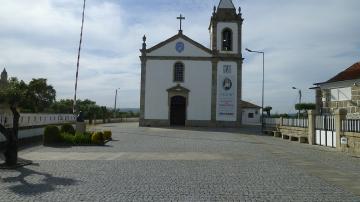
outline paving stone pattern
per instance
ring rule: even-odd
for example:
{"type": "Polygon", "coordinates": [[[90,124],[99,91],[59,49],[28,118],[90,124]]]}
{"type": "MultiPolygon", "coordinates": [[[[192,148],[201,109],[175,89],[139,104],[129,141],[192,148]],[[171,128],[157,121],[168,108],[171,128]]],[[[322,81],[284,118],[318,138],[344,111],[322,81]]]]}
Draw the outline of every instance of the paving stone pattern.
{"type": "Polygon", "coordinates": [[[39,146],[22,151],[19,155],[36,159],[36,154],[43,153],[44,160],[35,160],[36,165],[28,166],[14,171],[0,170],[0,201],[360,201],[360,159],[336,152],[331,149],[285,141],[277,138],[257,135],[257,131],[252,128],[245,128],[240,130],[230,129],[179,129],[139,128],[134,124],[109,124],[93,130],[98,130],[106,128],[113,131],[115,141],[111,142],[105,147],[64,147],[56,148],[39,146]],[[65,160],[62,154],[61,160],[49,160],[55,158],[58,153],[66,153],[75,157],[65,160]],[[120,157],[111,161],[107,157],[125,153],[130,154],[126,158],[120,157]],[[90,160],[85,160],[89,154],[98,155],[90,160]],[[160,160],[146,159],[157,155],[160,160]],[[172,160],[167,157],[171,154],[177,160],[172,160]],[[194,158],[198,160],[181,160],[194,158]],[[208,157],[213,155],[215,160],[208,157]]]}

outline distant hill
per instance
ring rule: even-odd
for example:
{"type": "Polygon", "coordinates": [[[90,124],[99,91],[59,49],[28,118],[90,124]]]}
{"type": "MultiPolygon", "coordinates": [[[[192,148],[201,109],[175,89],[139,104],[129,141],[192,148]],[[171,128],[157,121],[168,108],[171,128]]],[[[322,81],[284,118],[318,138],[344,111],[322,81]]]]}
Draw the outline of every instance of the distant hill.
{"type": "Polygon", "coordinates": [[[130,112],[131,111],[135,113],[139,113],[140,111],[140,109],[138,108],[120,108],[120,111],[123,112],[130,112]]]}

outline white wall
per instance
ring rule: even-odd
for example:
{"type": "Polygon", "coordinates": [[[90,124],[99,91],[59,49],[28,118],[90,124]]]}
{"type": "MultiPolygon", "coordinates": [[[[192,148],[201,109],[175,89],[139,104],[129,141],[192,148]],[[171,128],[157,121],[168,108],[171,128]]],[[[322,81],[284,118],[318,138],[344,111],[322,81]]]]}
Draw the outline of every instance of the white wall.
{"type": "MultiPolygon", "coordinates": [[[[179,61],[171,60],[148,60],[146,65],[145,110],[145,119],[158,119],[167,120],[169,116],[168,89],[177,85],[177,83],[173,82],[173,70],[174,64],[179,61]]],[[[211,120],[211,97],[212,65],[210,61],[181,61],[185,66],[185,79],[184,83],[179,83],[184,87],[190,90],[187,111],[187,120],[211,120]]]]}
{"type": "Polygon", "coordinates": [[[211,54],[197,47],[181,38],[178,39],[173,41],[147,54],[149,56],[183,56],[202,57],[211,57],[211,54]],[[184,44],[184,50],[181,52],[176,51],[176,44],[179,42],[183,42],[184,44]]]}
{"type": "Polygon", "coordinates": [[[217,25],[217,43],[218,49],[220,52],[221,53],[230,53],[234,54],[238,53],[238,46],[239,42],[238,35],[238,24],[236,23],[231,23],[219,22],[217,25]],[[222,32],[225,28],[229,28],[232,30],[233,36],[233,50],[231,51],[222,51],[222,32]]]}
{"type": "Polygon", "coordinates": [[[262,123],[260,121],[260,111],[259,109],[251,108],[245,108],[247,109],[243,109],[242,118],[242,123],[245,125],[253,125],[262,123]],[[253,113],[254,114],[254,118],[250,118],[248,117],[249,113],[253,113]]]}
{"type": "MultiPolygon", "coordinates": [[[[70,114],[20,114],[19,125],[19,127],[35,126],[39,126],[53,124],[60,124],[64,123],[75,122],[76,121],[76,117],[74,115],[70,114]]],[[[11,128],[13,124],[12,123],[12,114],[8,113],[0,113],[0,123],[6,127],[7,128],[11,128]]]]}

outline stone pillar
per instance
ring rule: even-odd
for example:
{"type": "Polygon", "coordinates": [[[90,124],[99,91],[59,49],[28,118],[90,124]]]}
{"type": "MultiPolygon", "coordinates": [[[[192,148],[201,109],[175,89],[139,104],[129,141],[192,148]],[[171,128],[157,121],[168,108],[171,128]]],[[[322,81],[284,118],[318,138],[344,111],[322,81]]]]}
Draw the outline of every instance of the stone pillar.
{"type": "Polygon", "coordinates": [[[140,94],[140,106],[139,121],[139,125],[141,126],[145,126],[145,91],[146,73],[146,63],[147,59],[146,54],[146,37],[144,34],[142,48],[140,51],[141,51],[140,61],[141,59],[141,75],[140,94]]]}
{"type": "Polygon", "coordinates": [[[342,120],[344,120],[346,119],[346,115],[347,113],[345,109],[340,109],[335,111],[335,123],[336,139],[336,146],[337,150],[341,151],[341,126],[342,120]]]}
{"type": "Polygon", "coordinates": [[[217,71],[218,59],[215,59],[215,57],[212,61],[212,86],[211,103],[211,122],[213,127],[216,126],[216,117],[217,99],[217,71]]]}
{"type": "Polygon", "coordinates": [[[316,129],[315,131],[316,123],[316,116],[317,114],[315,110],[308,110],[308,122],[309,120],[308,127],[308,141],[310,145],[315,145],[315,139],[316,129]]]}

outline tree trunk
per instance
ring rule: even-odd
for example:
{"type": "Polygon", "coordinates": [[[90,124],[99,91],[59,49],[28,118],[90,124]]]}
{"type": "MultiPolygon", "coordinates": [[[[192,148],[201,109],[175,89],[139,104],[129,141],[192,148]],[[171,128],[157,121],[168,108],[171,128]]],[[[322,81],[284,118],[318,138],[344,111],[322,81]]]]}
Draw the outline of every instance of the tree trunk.
{"type": "Polygon", "coordinates": [[[4,153],[6,161],[5,159],[5,161],[8,166],[13,166],[17,164],[18,156],[18,135],[19,121],[20,115],[15,106],[11,106],[10,108],[13,114],[13,128],[8,130],[7,131],[7,136],[8,140],[7,151],[4,153]]]}

